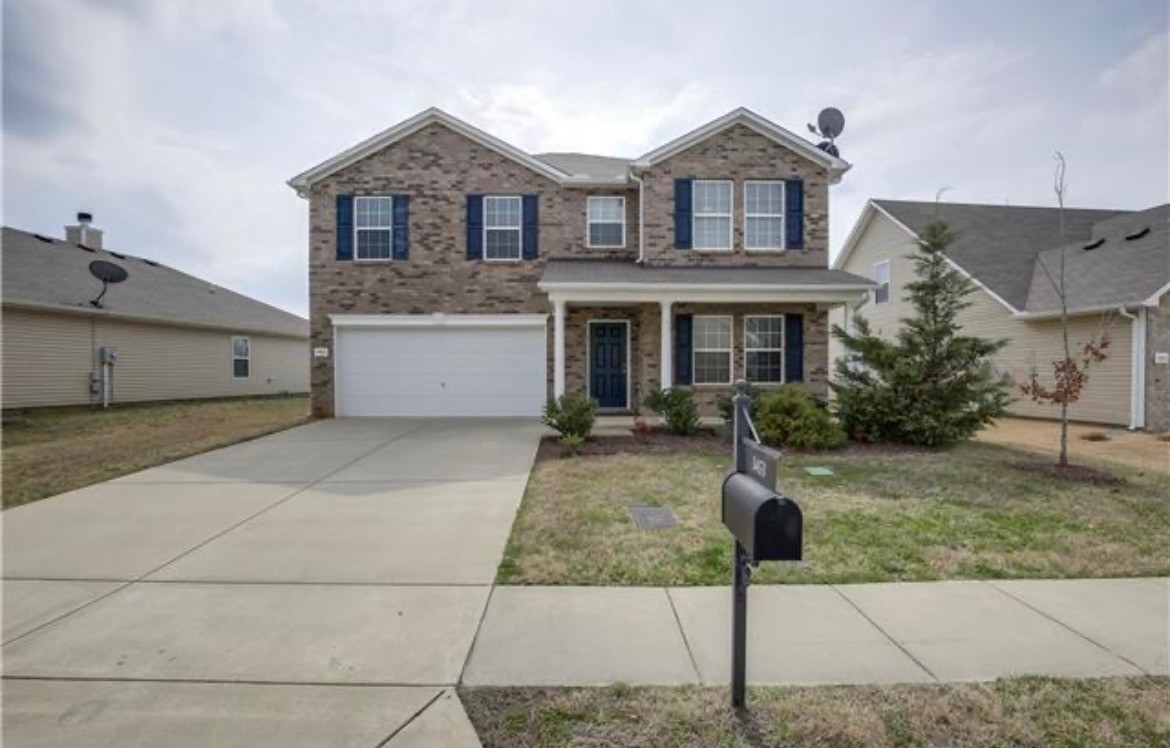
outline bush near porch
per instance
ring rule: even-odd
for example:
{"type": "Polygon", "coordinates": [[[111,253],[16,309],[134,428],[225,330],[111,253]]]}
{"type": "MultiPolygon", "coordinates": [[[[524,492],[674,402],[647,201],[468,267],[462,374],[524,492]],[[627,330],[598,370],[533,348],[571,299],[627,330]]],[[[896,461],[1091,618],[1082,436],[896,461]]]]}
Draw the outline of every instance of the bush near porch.
{"type": "MultiPolygon", "coordinates": [[[[1050,475],[1046,457],[1011,448],[971,443],[937,451],[875,445],[853,445],[834,453],[789,456],[782,461],[780,487],[799,501],[805,513],[805,561],[798,564],[763,564],[753,578],[760,583],[831,583],[953,579],[1141,576],[1170,574],[1170,492],[1162,475],[1112,467],[1117,483],[1090,472],[1085,481],[1050,475]],[[809,466],[830,467],[834,475],[815,478],[804,471],[809,466]]],[[[554,442],[546,441],[535,466],[498,575],[500,583],[586,585],[724,585],[730,579],[730,536],[719,520],[720,485],[729,465],[729,447],[717,438],[612,437],[593,439],[581,456],[563,459],[554,442]],[[671,506],[681,523],[671,530],[643,530],[634,525],[627,512],[628,505],[671,506]]]]}

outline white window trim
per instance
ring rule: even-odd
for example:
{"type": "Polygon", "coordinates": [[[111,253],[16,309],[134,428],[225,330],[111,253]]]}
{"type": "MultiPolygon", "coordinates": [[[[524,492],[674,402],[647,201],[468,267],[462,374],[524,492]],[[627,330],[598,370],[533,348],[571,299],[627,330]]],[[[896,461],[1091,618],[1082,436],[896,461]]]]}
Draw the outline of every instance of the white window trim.
{"type": "Polygon", "coordinates": [[[354,262],[367,263],[384,263],[393,261],[393,254],[394,234],[393,230],[394,200],[393,195],[354,195],[353,212],[353,258],[354,262]],[[358,201],[371,199],[389,199],[391,204],[390,223],[387,227],[359,227],[356,221],[358,201]],[[388,231],[390,235],[390,255],[383,258],[359,258],[359,244],[358,237],[359,231],[388,231]]]}
{"type": "Polygon", "coordinates": [[[743,185],[744,215],[744,224],[743,231],[745,252],[782,252],[786,250],[786,231],[787,231],[785,210],[787,186],[785,180],[745,180],[743,185]],[[747,197],[748,186],[754,184],[778,184],[781,189],[781,213],[749,213],[749,203],[747,197]],[[748,235],[747,226],[749,217],[766,218],[779,218],[781,225],[779,246],[765,247],[748,247],[748,235]]]}
{"type": "Polygon", "coordinates": [[[586,212],[587,223],[586,240],[586,247],[590,249],[625,249],[627,244],[626,213],[626,200],[624,195],[594,195],[587,197],[586,212]],[[591,238],[591,227],[594,223],[601,224],[612,224],[614,221],[596,221],[590,220],[589,205],[596,199],[612,199],[616,198],[620,201],[621,229],[621,243],[617,245],[593,245],[591,238]]]}
{"type": "Polygon", "coordinates": [[[490,262],[519,262],[523,260],[524,254],[524,230],[523,200],[521,195],[485,195],[483,199],[483,209],[484,213],[482,235],[483,260],[490,262]],[[486,220],[487,210],[487,204],[489,200],[513,200],[518,202],[520,221],[516,228],[508,227],[489,227],[486,220]],[[514,257],[498,257],[494,258],[488,257],[488,246],[487,237],[489,231],[516,231],[519,237],[518,246],[518,255],[514,257]]]}
{"type": "Polygon", "coordinates": [[[692,197],[691,216],[692,220],[691,233],[691,246],[693,251],[710,252],[734,252],[734,180],[706,179],[694,179],[692,183],[692,197]],[[695,186],[700,183],[711,184],[729,184],[729,213],[703,213],[701,217],[728,217],[728,242],[726,247],[697,247],[696,242],[696,221],[700,216],[695,207],[695,186]]]}
{"type": "Polygon", "coordinates": [[[252,351],[250,338],[245,336],[233,336],[231,339],[231,352],[232,374],[232,379],[242,380],[251,378],[252,368],[251,364],[252,358],[251,353],[252,351]],[[235,364],[237,360],[246,360],[248,363],[248,374],[245,376],[237,376],[235,369],[235,364]],[[248,354],[245,358],[236,354],[236,343],[241,340],[247,342],[248,354]]]}
{"type": "Polygon", "coordinates": [[[787,383],[786,360],[786,322],[785,315],[745,315],[743,319],[744,378],[751,383],[760,386],[773,386],[787,383]],[[779,381],[758,382],[747,378],[748,372],[748,352],[773,352],[778,350],[781,355],[781,377],[779,381]],[[781,344],[779,349],[773,348],[751,348],[748,344],[748,321],[754,319],[780,319],[781,344]]]}
{"type": "Polygon", "coordinates": [[[692,349],[691,376],[692,386],[698,387],[717,386],[724,386],[732,384],[734,377],[734,315],[694,315],[692,322],[692,349]],[[694,335],[695,322],[700,319],[726,319],[729,323],[729,342],[727,351],[729,379],[725,382],[697,382],[696,354],[700,352],[712,353],[717,352],[722,352],[723,349],[715,348],[700,349],[696,342],[698,337],[694,335]]]}
{"type": "Polygon", "coordinates": [[[879,288],[874,290],[874,302],[875,306],[888,304],[891,302],[892,290],[892,266],[890,260],[887,259],[876,262],[873,267],[873,280],[879,284],[879,288]],[[887,270],[887,279],[885,282],[887,292],[885,301],[879,301],[877,297],[878,292],[882,284],[878,279],[878,267],[885,266],[887,270]]]}

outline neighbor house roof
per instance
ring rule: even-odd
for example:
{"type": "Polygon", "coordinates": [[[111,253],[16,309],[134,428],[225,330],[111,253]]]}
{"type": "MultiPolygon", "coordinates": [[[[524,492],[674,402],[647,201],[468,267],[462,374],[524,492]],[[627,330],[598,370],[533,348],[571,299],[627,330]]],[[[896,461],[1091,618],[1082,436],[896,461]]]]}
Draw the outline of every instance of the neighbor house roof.
{"type": "Polygon", "coordinates": [[[1154,302],[1170,281],[1170,204],[1126,214],[1094,224],[1089,238],[1043,251],[1039,254],[1027,296],[1025,313],[1041,315],[1059,311],[1061,306],[1057,290],[1063,254],[1066,297],[1071,310],[1093,310],[1117,306],[1132,306],[1154,302]]]}
{"type": "Polygon", "coordinates": [[[61,312],[98,314],[154,322],[304,338],[308,337],[308,322],[300,317],[148,259],[113,251],[95,249],[4,226],[0,246],[3,304],[61,312]],[[88,270],[94,260],[104,260],[122,266],[129,274],[125,281],[110,286],[99,310],[89,303],[102,291],[102,284],[88,270]]]}
{"type": "Polygon", "coordinates": [[[850,164],[820,149],[815,145],[768,120],[744,108],[739,108],[700,127],[635,160],[575,153],[550,153],[533,155],[433,106],[377,134],[301,173],[289,180],[288,184],[304,197],[312,184],[432,124],[438,123],[561,184],[584,186],[595,185],[617,186],[628,183],[630,169],[649,166],[737,124],[746,126],[828,168],[835,182],[850,168],[850,164]]]}
{"type": "Polygon", "coordinates": [[[872,281],[844,271],[820,267],[745,267],[723,266],[649,266],[630,261],[611,261],[580,259],[550,259],[547,264],[540,282],[542,288],[603,284],[632,285],[710,286],[714,285],[791,288],[806,287],[810,289],[865,290],[875,285],[872,281]]]}

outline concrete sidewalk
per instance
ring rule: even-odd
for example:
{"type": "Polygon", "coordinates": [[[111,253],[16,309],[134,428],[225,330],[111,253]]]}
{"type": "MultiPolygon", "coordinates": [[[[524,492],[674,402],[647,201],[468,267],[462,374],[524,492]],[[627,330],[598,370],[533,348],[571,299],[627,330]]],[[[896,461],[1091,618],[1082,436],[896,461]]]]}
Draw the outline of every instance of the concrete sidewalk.
{"type": "MultiPolygon", "coordinates": [[[[749,684],[762,685],[884,684],[979,681],[1026,674],[1081,677],[1170,674],[1170,579],[1146,579],[904,583],[830,586],[754,586],[749,597],[749,684]]],[[[634,685],[725,685],[729,678],[730,640],[730,588],[654,588],[501,587],[494,590],[464,674],[465,684],[500,686],[596,686],[618,682],[634,685]]]]}

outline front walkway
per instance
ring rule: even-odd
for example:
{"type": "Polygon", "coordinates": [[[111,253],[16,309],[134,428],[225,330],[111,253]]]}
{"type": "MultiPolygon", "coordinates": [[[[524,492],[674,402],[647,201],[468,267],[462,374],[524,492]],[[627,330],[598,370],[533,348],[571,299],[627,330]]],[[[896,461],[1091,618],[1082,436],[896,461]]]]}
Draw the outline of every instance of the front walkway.
{"type": "MultiPolygon", "coordinates": [[[[749,596],[748,682],[757,685],[881,684],[979,681],[1024,674],[1083,677],[1170,674],[1170,579],[1146,579],[904,583],[827,586],[752,586],[749,596]]],[[[646,588],[500,587],[495,589],[464,675],[464,684],[492,686],[593,686],[609,684],[725,686],[729,681],[731,596],[729,588],[646,588]]]]}
{"type": "Polygon", "coordinates": [[[6,511],[3,518],[4,745],[335,746],[477,746],[478,742],[454,692],[482,616],[543,427],[535,421],[394,420],[380,419],[319,422],[6,511]]]}

